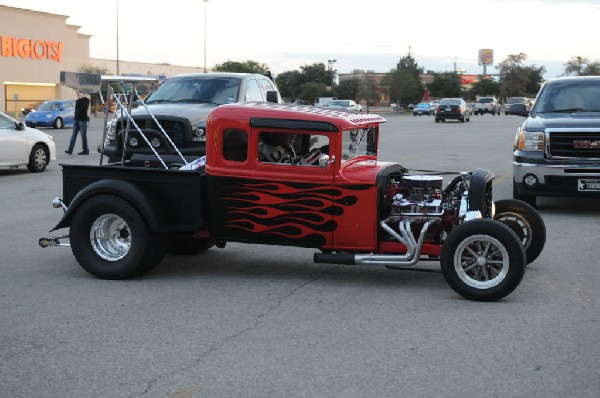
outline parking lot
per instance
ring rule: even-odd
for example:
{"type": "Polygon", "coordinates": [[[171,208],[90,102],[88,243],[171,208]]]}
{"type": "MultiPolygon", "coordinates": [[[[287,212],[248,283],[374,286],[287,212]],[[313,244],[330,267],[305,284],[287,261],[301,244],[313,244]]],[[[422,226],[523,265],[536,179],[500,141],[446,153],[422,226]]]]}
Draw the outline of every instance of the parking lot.
{"type": "MultiPolygon", "coordinates": [[[[90,156],[65,155],[71,129],[44,130],[54,136],[59,159],[43,173],[31,174],[26,168],[0,171],[2,197],[0,243],[0,397],[7,397],[545,397],[597,397],[600,385],[600,301],[598,264],[600,256],[600,207],[595,199],[539,198],[539,208],[547,227],[546,248],[529,267],[520,286],[504,300],[488,303],[466,301],[451,290],[440,273],[399,271],[378,267],[314,264],[311,249],[229,243],[225,247],[192,257],[168,256],[160,266],[141,278],[122,282],[95,279],[80,268],[68,247],[39,248],[38,243],[59,220],[62,212],[50,206],[53,197],[62,195],[60,163],[98,164],[103,118],[92,118],[88,132],[90,156]]],[[[380,161],[395,161],[412,170],[468,172],[479,167],[495,172],[494,199],[510,198],[512,193],[511,145],[521,116],[472,116],[470,122],[435,123],[433,117],[386,112],[380,140],[380,161]]],[[[435,262],[417,265],[435,271],[435,262]]],[[[82,150],[79,139],[74,152],[82,150]]]]}

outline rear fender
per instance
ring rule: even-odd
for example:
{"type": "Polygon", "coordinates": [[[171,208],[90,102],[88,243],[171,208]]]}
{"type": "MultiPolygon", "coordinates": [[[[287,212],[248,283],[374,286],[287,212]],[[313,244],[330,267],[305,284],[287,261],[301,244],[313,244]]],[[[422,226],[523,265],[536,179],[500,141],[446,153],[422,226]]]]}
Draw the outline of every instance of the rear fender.
{"type": "Polygon", "coordinates": [[[102,179],[87,186],[77,193],[69,205],[63,217],[55,227],[50,232],[63,228],[69,227],[73,217],[80,205],[90,198],[102,194],[110,194],[121,198],[129,203],[138,210],[150,227],[151,230],[156,230],[159,225],[156,207],[151,205],[149,198],[135,185],[126,181],[111,179],[102,179]]]}

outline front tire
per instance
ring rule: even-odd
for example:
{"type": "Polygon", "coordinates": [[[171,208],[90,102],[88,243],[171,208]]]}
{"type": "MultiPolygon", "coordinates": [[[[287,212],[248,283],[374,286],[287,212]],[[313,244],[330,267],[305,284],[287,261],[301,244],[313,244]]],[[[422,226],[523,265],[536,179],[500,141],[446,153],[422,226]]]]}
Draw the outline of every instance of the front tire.
{"type": "Polygon", "coordinates": [[[546,229],[545,224],[540,214],[530,205],[523,201],[511,199],[506,199],[495,202],[495,212],[494,219],[499,221],[508,226],[515,232],[522,244],[525,250],[527,260],[526,264],[533,262],[540,254],[545,246],[546,236],[546,229]]]}
{"type": "Polygon", "coordinates": [[[516,289],[523,277],[525,270],[526,258],[524,249],[515,233],[507,226],[498,221],[487,219],[480,219],[460,224],[451,231],[443,245],[441,256],[441,270],[446,281],[455,292],[468,299],[478,301],[496,301],[506,296],[516,289]]]}
{"type": "Polygon", "coordinates": [[[45,170],[48,164],[50,157],[48,148],[41,144],[36,144],[33,148],[30,154],[29,161],[27,165],[28,170],[33,173],[41,172],[45,170]]]}
{"type": "Polygon", "coordinates": [[[132,205],[120,198],[112,195],[99,195],[86,200],[77,210],[72,219],[69,236],[73,253],[80,265],[89,273],[99,278],[106,279],[124,279],[133,277],[153,268],[160,263],[166,254],[163,239],[150,231],[139,212],[132,205]]]}

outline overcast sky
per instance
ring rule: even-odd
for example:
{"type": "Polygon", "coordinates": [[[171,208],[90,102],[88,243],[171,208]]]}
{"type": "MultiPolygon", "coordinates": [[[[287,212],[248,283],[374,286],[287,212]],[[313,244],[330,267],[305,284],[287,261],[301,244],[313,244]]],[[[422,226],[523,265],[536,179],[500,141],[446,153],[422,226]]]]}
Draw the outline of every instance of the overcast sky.
{"type": "MultiPolygon", "coordinates": [[[[528,55],[526,65],[546,66],[548,78],[562,74],[566,62],[573,56],[581,55],[593,61],[600,61],[600,0],[434,0],[412,1],[382,0],[207,0],[94,0],[0,0],[0,4],[69,16],[68,23],[81,26],[80,32],[90,34],[90,57],[116,59],[117,28],[116,19],[118,8],[119,60],[203,67],[206,41],[206,64],[208,68],[228,60],[237,61],[252,60],[267,64],[275,74],[296,69],[303,65],[335,59],[335,69],[340,73],[347,73],[356,69],[386,72],[394,68],[399,59],[410,51],[420,66],[436,71],[452,71],[455,65],[469,73],[482,73],[483,67],[477,65],[478,49],[494,49],[494,66],[510,55],[522,52],[528,55]]],[[[496,73],[495,68],[488,66],[487,73],[496,73]]]]}

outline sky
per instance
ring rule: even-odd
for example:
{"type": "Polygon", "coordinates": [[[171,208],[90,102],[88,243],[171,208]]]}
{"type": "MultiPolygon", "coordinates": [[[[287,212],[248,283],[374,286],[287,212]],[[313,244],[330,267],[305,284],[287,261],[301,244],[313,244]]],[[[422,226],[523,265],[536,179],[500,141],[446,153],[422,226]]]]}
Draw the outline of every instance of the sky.
{"type": "Polygon", "coordinates": [[[511,54],[526,53],[525,66],[546,66],[546,78],[556,77],[564,72],[564,65],[571,57],[582,56],[600,63],[600,0],[433,0],[421,1],[375,0],[364,1],[352,0],[118,0],[0,0],[0,4],[69,16],[67,23],[80,26],[79,33],[90,34],[90,57],[95,58],[117,59],[117,35],[120,60],[211,68],[228,60],[241,62],[251,60],[266,64],[275,75],[315,63],[336,60],[333,67],[339,73],[349,73],[355,70],[366,70],[383,73],[395,68],[400,58],[410,53],[424,69],[439,72],[463,69],[467,73],[483,73],[483,67],[478,65],[478,49],[494,50],[494,66],[487,66],[487,73],[497,73],[496,66],[511,54]]]}

